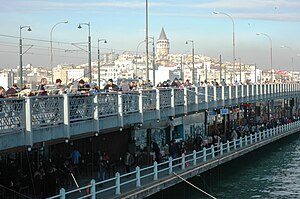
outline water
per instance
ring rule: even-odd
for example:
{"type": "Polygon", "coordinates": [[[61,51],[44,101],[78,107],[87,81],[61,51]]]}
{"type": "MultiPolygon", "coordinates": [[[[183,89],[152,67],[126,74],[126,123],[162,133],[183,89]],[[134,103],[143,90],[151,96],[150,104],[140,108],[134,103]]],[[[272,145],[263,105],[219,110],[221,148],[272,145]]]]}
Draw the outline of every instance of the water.
{"type": "MultiPolygon", "coordinates": [[[[272,198],[281,199],[300,198],[300,132],[295,135],[293,135],[271,144],[247,155],[210,171],[188,180],[198,187],[219,199],[232,199],[236,198],[241,199],[268,199],[272,198]]],[[[205,199],[209,197],[185,183],[182,183],[160,192],[148,198],[149,199],[205,199]]]]}

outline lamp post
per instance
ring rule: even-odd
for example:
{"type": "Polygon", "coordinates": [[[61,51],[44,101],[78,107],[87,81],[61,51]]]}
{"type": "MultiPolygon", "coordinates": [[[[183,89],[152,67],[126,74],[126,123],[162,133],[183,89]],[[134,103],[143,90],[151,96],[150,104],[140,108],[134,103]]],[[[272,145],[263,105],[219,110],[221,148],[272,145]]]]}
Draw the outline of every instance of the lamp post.
{"type": "MultiPolygon", "coordinates": [[[[294,58],[292,55],[291,59],[291,63],[292,73],[291,81],[295,80],[294,79],[294,58]]],[[[286,48],[292,51],[292,48],[288,46],[283,45],[279,47],[284,48],[286,48]]]]}
{"type": "MultiPolygon", "coordinates": [[[[220,14],[225,15],[230,18],[230,19],[232,22],[233,30],[233,34],[232,32],[233,36],[232,40],[233,42],[233,56],[232,60],[233,64],[232,62],[233,66],[233,70],[235,67],[235,24],[233,19],[229,14],[221,12],[215,11],[213,11],[213,14],[220,14]]],[[[226,80],[226,72],[225,74],[225,82],[226,80]]]]}
{"type": "Polygon", "coordinates": [[[19,48],[19,52],[20,60],[19,59],[20,65],[20,89],[22,89],[23,85],[23,61],[22,59],[23,57],[22,46],[23,48],[22,43],[22,29],[24,28],[28,28],[27,31],[32,31],[30,27],[31,26],[20,26],[20,33],[19,46],[20,44],[19,48]]]}
{"type": "Polygon", "coordinates": [[[146,0],[146,82],[148,82],[149,78],[149,68],[148,63],[149,65],[148,60],[149,62],[148,47],[148,38],[149,40],[148,35],[148,0],[146,0]]]}
{"type": "Polygon", "coordinates": [[[100,47],[99,43],[102,41],[104,42],[102,43],[107,43],[107,40],[105,39],[98,39],[98,85],[100,89],[100,49],[99,45],[100,47]]]}
{"type": "Polygon", "coordinates": [[[59,22],[55,24],[52,28],[50,32],[50,67],[52,71],[52,77],[51,75],[52,83],[54,83],[54,78],[53,80],[54,76],[53,78],[54,74],[53,73],[53,31],[56,26],[60,24],[67,23],[69,22],[67,21],[61,21],[63,22],[59,22]]]}
{"type": "Polygon", "coordinates": [[[136,51],[136,58],[135,56],[136,60],[135,72],[136,78],[138,76],[137,73],[137,58],[138,50],[140,45],[146,41],[145,40],[141,41],[137,46],[136,51]]]}
{"type": "MultiPolygon", "coordinates": [[[[239,58],[239,69],[240,75],[239,73],[240,77],[240,82],[242,82],[242,69],[241,58],[239,58]]],[[[245,71],[244,72],[245,74],[245,71]]],[[[244,79],[244,81],[245,81],[245,80],[244,79]]]]}
{"type": "Polygon", "coordinates": [[[188,40],[187,39],[186,44],[191,43],[192,45],[192,81],[193,85],[196,85],[195,80],[196,80],[195,76],[195,72],[194,59],[194,41],[192,40],[188,40]]]}
{"type": "Polygon", "coordinates": [[[90,23],[89,22],[87,23],[79,23],[79,24],[78,28],[81,29],[82,27],[82,25],[87,25],[88,27],[88,64],[89,70],[88,74],[89,72],[89,79],[91,84],[92,82],[92,74],[91,59],[91,41],[90,28],[91,30],[90,25],[90,23]]]}
{"type": "Polygon", "coordinates": [[[150,37],[148,38],[152,39],[152,45],[153,49],[152,58],[152,62],[153,76],[153,86],[157,85],[155,83],[155,45],[154,41],[155,43],[154,37],[150,37]]]}
{"type": "Polygon", "coordinates": [[[273,60],[272,56],[273,58],[272,51],[272,41],[271,37],[267,34],[263,33],[256,33],[256,35],[261,35],[265,36],[269,39],[270,45],[270,57],[271,71],[271,83],[273,80],[273,60]]]}

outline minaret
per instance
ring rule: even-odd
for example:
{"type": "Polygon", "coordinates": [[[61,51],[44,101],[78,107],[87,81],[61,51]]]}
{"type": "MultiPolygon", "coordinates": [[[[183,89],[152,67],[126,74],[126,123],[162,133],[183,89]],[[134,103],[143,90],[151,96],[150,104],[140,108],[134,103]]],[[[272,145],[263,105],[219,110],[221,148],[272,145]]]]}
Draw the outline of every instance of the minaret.
{"type": "Polygon", "coordinates": [[[169,47],[170,49],[169,41],[166,36],[166,34],[164,30],[164,28],[162,28],[159,38],[157,41],[156,46],[157,52],[157,56],[159,60],[163,60],[166,59],[169,53],[169,47]]]}

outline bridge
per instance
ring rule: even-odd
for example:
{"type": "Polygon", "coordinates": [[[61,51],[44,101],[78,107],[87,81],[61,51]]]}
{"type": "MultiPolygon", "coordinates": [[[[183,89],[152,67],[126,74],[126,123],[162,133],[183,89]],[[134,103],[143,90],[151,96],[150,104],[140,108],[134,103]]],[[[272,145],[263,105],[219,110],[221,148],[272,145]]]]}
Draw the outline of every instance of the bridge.
{"type": "MultiPolygon", "coordinates": [[[[0,99],[0,132],[1,136],[0,143],[0,152],[11,152],[21,150],[30,150],[35,147],[50,142],[67,142],[74,139],[89,137],[130,128],[134,126],[148,128],[158,123],[172,121],[178,118],[191,116],[211,110],[233,107],[245,103],[268,102],[281,99],[290,99],[299,97],[300,85],[296,83],[288,83],[284,84],[255,84],[251,85],[195,87],[189,88],[161,88],[142,90],[134,92],[107,92],[92,94],[68,94],[48,96],[36,96],[20,98],[8,98],[0,99]]],[[[221,144],[218,148],[210,147],[179,158],[175,160],[170,159],[162,163],[143,168],[137,167],[133,173],[121,175],[118,171],[114,177],[105,181],[105,186],[101,188],[100,183],[93,180],[87,185],[80,189],[90,189],[89,195],[80,196],[77,189],[67,192],[62,188],[60,194],[52,198],[79,197],[85,198],[92,197],[121,198],[125,197],[132,198],[139,196],[143,197],[180,182],[173,174],[173,171],[187,178],[195,175],[271,142],[296,131],[299,126],[299,121],[251,135],[242,137],[241,139],[221,144]],[[128,191],[123,190],[134,190],[135,193],[128,191]],[[140,190],[145,188],[146,192],[140,190]]]]}
{"type": "Polygon", "coordinates": [[[68,94],[48,96],[38,96],[19,98],[8,98],[0,99],[1,110],[0,123],[0,151],[18,148],[31,147],[39,143],[56,140],[66,140],[86,135],[97,134],[128,128],[132,125],[143,125],[150,123],[166,120],[173,119],[180,116],[190,115],[207,110],[213,110],[217,108],[238,106],[242,103],[253,103],[261,101],[270,101],[278,99],[288,99],[299,96],[300,85],[296,83],[291,83],[287,84],[267,84],[209,87],[201,87],[178,89],[180,88],[164,88],[138,91],[126,93],[122,92],[107,92],[94,95],[72,95],[68,94]]]}

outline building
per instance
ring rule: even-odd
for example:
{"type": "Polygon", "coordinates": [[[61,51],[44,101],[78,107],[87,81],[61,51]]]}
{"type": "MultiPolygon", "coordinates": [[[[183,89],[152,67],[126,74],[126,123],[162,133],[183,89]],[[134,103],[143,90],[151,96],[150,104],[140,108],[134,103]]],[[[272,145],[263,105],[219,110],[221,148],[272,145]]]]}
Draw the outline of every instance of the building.
{"type": "Polygon", "coordinates": [[[168,58],[170,46],[169,40],[167,38],[166,34],[164,30],[164,28],[162,28],[159,38],[156,43],[156,50],[157,62],[162,65],[166,65],[168,61],[168,58]]]}
{"type": "Polygon", "coordinates": [[[13,83],[14,77],[13,72],[9,71],[4,71],[6,72],[1,72],[0,75],[0,86],[1,86],[5,89],[7,89],[11,87],[13,83]]]}

